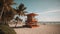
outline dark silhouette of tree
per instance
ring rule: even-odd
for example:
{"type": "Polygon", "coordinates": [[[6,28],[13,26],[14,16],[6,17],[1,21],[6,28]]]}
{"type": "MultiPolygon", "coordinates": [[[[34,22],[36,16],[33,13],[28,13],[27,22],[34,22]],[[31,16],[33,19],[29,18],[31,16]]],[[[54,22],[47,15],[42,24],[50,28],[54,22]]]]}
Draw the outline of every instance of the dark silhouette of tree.
{"type": "Polygon", "coordinates": [[[1,21],[5,24],[7,24],[8,21],[12,19],[15,13],[15,12],[11,6],[13,4],[14,4],[13,0],[0,0],[0,23],[1,21]]]}
{"type": "Polygon", "coordinates": [[[1,31],[0,29],[0,34],[9,34],[7,33],[12,34],[16,34],[16,32],[14,30],[9,27],[8,22],[9,21],[13,18],[14,14],[16,14],[12,7],[11,6],[13,3],[14,5],[13,0],[0,0],[0,27],[1,31]],[[2,30],[3,30],[3,31],[2,32],[2,30]],[[5,33],[5,31],[6,31],[6,32],[5,33]],[[12,31],[13,31],[13,32],[12,33],[12,31]]]}
{"type": "Polygon", "coordinates": [[[21,3],[18,8],[17,11],[18,14],[22,16],[26,15],[24,14],[28,12],[24,10],[26,10],[26,6],[25,8],[24,4],[21,3]]]}
{"type": "Polygon", "coordinates": [[[26,6],[25,8],[24,4],[21,3],[18,7],[18,9],[15,9],[10,6],[16,3],[13,2],[13,0],[0,0],[0,22],[4,24],[8,24],[8,23],[12,18],[13,20],[14,15],[17,14],[21,16],[24,16],[26,12],[25,9],[26,11],[26,6]]]}

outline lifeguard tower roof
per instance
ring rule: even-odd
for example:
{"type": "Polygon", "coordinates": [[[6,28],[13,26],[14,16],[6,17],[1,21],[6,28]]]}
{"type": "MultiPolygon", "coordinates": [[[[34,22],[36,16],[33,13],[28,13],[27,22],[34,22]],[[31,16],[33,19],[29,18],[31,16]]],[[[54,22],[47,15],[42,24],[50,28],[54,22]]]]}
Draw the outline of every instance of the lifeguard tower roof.
{"type": "Polygon", "coordinates": [[[28,16],[37,16],[39,14],[31,13],[29,14],[26,15],[28,16]]]}

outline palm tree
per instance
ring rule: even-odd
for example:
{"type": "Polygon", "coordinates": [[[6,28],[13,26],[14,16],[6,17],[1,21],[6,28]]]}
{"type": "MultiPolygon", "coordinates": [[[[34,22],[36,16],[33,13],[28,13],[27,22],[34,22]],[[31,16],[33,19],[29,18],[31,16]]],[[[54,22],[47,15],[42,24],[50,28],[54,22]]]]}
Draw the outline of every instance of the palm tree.
{"type": "MultiPolygon", "coordinates": [[[[21,16],[25,16],[26,14],[24,13],[28,13],[24,10],[26,10],[26,6],[25,8],[24,4],[21,3],[18,8],[19,9],[15,9],[18,15],[21,16]]],[[[15,18],[17,21],[15,27],[17,26],[17,22],[20,21],[22,22],[22,18],[21,20],[18,16],[15,18]]]]}
{"type": "Polygon", "coordinates": [[[12,7],[11,6],[13,3],[14,5],[13,0],[0,0],[0,20],[5,24],[7,24],[7,21],[11,20],[11,19],[13,16],[15,12],[14,11],[12,7]]]}
{"type": "Polygon", "coordinates": [[[26,15],[24,14],[28,12],[24,10],[26,10],[26,6],[25,8],[24,4],[21,3],[18,8],[17,11],[18,14],[22,16],[26,15]]]}
{"type": "Polygon", "coordinates": [[[1,21],[5,24],[9,23],[7,22],[9,21],[13,18],[15,14],[18,14],[22,16],[25,15],[26,11],[25,12],[26,6],[25,8],[24,4],[21,3],[18,8],[17,10],[12,8],[11,5],[14,4],[13,0],[0,0],[0,21],[1,21]],[[15,10],[16,10],[16,11],[15,12],[15,10]]]}

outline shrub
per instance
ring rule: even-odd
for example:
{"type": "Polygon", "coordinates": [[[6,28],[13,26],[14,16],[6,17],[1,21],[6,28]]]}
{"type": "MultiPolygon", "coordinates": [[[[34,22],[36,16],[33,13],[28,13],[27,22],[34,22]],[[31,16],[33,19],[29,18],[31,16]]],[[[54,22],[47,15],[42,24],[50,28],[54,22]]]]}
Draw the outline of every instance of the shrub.
{"type": "Polygon", "coordinates": [[[0,34],[16,34],[16,33],[13,29],[6,25],[0,25],[0,34]]]}

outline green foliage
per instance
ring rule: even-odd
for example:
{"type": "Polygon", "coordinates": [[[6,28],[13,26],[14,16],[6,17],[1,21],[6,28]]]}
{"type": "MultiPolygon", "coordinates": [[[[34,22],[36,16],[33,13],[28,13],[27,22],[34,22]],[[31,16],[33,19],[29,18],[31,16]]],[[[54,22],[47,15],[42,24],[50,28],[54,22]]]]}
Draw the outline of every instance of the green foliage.
{"type": "Polygon", "coordinates": [[[21,3],[18,7],[17,12],[19,15],[24,16],[26,15],[24,14],[28,12],[24,10],[26,10],[26,9],[25,5],[21,3]]]}
{"type": "Polygon", "coordinates": [[[13,29],[6,25],[0,25],[0,34],[16,34],[16,33],[13,29]]]}

